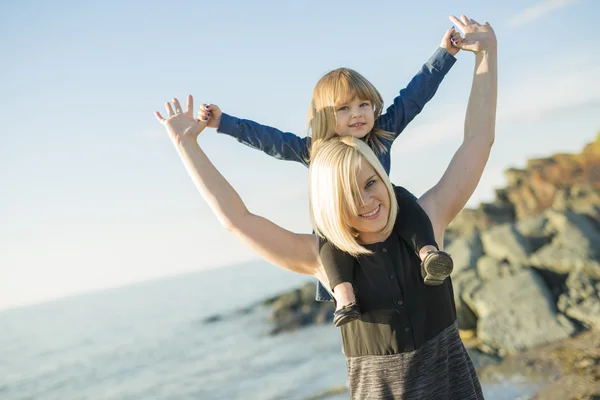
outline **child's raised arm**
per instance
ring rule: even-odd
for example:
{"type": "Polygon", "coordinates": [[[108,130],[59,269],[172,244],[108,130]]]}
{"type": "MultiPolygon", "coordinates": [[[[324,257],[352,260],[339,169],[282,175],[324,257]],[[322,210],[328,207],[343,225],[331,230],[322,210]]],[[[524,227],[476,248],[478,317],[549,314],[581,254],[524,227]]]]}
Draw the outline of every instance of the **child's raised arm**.
{"type": "Polygon", "coordinates": [[[241,119],[234,117],[222,112],[219,107],[213,104],[203,104],[200,109],[207,118],[208,123],[208,127],[217,128],[218,133],[223,133],[233,137],[241,143],[258,150],[278,159],[298,162],[308,167],[310,141],[310,137],[301,137],[289,132],[284,132],[270,126],[262,125],[250,120],[241,119]]]}
{"type": "Polygon", "coordinates": [[[239,195],[214,166],[199,146],[197,140],[198,135],[206,127],[206,121],[194,118],[192,113],[193,103],[192,96],[188,96],[188,109],[184,113],[177,99],[173,99],[173,105],[166,103],[168,118],[164,119],[160,113],[155,113],[158,120],[165,126],[174,145],[190,176],[201,194],[223,226],[234,234],[260,256],[271,263],[293,272],[317,276],[323,275],[318,255],[318,243],[315,235],[297,234],[288,231],[266,219],[249,212],[239,195]]]}
{"type": "Polygon", "coordinates": [[[393,134],[395,139],[406,127],[421,111],[429,100],[434,96],[439,86],[447,73],[456,61],[455,56],[460,49],[452,45],[452,41],[451,37],[455,32],[453,28],[444,33],[440,46],[412,79],[409,83],[406,88],[402,89],[391,106],[387,108],[386,113],[376,120],[376,126],[393,134]]]}

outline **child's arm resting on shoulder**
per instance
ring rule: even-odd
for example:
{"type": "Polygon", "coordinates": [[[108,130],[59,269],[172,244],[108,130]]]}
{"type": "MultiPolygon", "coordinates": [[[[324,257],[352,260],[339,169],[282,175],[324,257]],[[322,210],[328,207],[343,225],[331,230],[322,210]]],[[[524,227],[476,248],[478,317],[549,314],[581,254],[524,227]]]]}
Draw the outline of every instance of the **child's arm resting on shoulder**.
{"type": "Polygon", "coordinates": [[[395,139],[418,114],[419,114],[426,104],[435,94],[444,77],[457,60],[454,56],[459,49],[451,47],[449,35],[454,31],[452,29],[447,31],[442,40],[442,45],[438,47],[432,56],[422,67],[409,83],[406,88],[402,89],[392,104],[381,117],[377,119],[376,123],[378,127],[393,134],[395,139]]]}
{"type": "Polygon", "coordinates": [[[250,120],[237,118],[221,112],[217,106],[213,105],[208,105],[208,110],[212,112],[211,118],[218,115],[220,120],[217,126],[217,132],[226,134],[233,137],[241,143],[253,148],[261,151],[277,159],[299,162],[307,166],[309,157],[310,137],[304,137],[302,138],[290,132],[284,132],[270,126],[262,125],[250,120]]]}

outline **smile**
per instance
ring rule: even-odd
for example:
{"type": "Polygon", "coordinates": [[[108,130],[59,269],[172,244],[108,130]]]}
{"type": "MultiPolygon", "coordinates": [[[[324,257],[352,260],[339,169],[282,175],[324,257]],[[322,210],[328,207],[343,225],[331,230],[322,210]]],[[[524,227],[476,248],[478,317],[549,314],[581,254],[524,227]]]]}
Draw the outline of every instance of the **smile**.
{"type": "Polygon", "coordinates": [[[367,124],[364,123],[357,123],[349,126],[352,128],[360,128],[364,126],[365,125],[367,124]]]}
{"type": "Polygon", "coordinates": [[[369,218],[375,216],[379,213],[381,206],[380,204],[377,208],[372,211],[368,213],[363,214],[359,214],[359,217],[365,218],[369,218]]]}

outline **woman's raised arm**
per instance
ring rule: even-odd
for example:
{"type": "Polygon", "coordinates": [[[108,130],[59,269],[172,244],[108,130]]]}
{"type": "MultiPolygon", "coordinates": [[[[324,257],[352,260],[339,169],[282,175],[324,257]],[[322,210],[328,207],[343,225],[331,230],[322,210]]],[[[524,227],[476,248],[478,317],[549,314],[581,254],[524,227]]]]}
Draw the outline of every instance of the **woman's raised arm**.
{"type": "Polygon", "coordinates": [[[166,106],[168,118],[163,118],[159,112],[154,113],[158,120],[164,125],[190,176],[203,197],[219,220],[222,226],[233,233],[264,259],[282,268],[299,273],[318,276],[322,275],[322,270],[318,256],[318,243],[315,235],[303,234],[296,234],[286,230],[266,219],[250,213],[236,191],[213,165],[198,144],[197,138],[208,122],[193,118],[193,99],[191,94],[188,98],[187,111],[183,111],[177,99],[173,99],[173,106],[167,101],[166,106]]]}
{"type": "Polygon", "coordinates": [[[465,33],[465,38],[460,45],[462,49],[475,52],[475,68],[473,82],[466,114],[463,143],[455,154],[440,181],[418,200],[431,219],[437,239],[441,239],[447,226],[463,208],[473,193],[481,177],[489,156],[495,136],[495,129],[497,94],[497,44],[495,34],[491,26],[487,22],[483,25],[462,15],[460,20],[454,17],[449,18],[465,33]]]}

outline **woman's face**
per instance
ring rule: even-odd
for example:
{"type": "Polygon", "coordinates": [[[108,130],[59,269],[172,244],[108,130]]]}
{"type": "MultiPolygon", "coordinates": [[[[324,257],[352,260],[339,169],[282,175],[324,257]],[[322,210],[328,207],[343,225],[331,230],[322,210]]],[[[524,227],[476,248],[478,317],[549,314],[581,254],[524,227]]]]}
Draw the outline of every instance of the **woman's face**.
{"type": "Polygon", "coordinates": [[[377,236],[386,228],[390,209],[390,198],[386,186],[382,181],[372,166],[367,162],[363,160],[362,165],[357,171],[357,180],[360,191],[362,202],[357,204],[358,212],[358,216],[349,211],[348,219],[351,226],[359,232],[359,240],[364,243],[376,242],[382,239],[377,236]]]}

